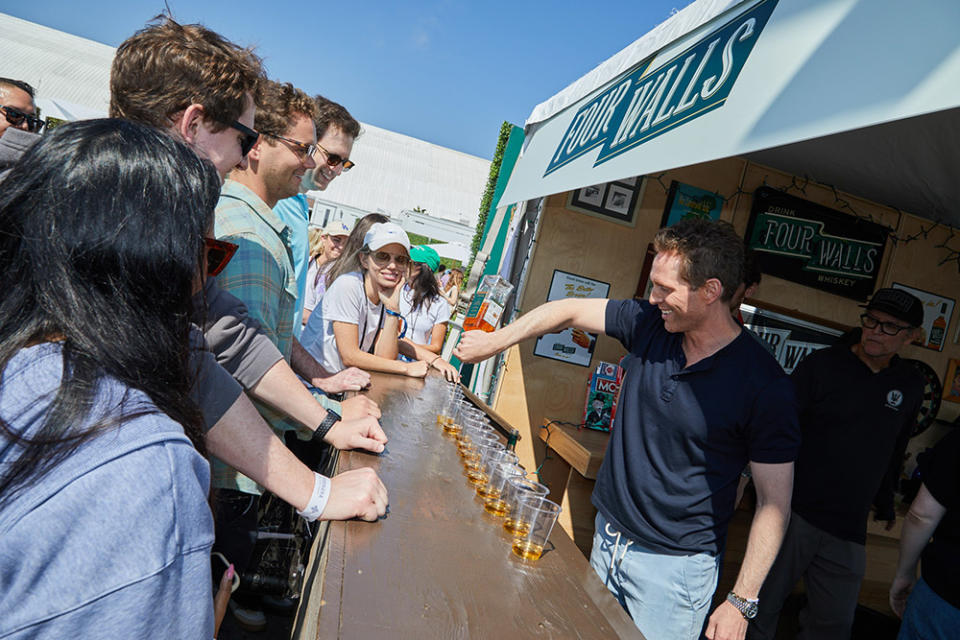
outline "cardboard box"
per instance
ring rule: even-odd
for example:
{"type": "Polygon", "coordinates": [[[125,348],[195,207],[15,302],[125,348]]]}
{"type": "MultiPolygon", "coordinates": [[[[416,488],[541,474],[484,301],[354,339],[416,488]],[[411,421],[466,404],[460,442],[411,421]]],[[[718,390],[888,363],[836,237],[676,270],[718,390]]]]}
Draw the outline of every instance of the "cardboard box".
{"type": "Polygon", "coordinates": [[[600,362],[588,381],[585,407],[582,421],[587,428],[603,431],[609,431],[612,426],[616,411],[619,395],[621,378],[620,369],[617,364],[600,362]]]}

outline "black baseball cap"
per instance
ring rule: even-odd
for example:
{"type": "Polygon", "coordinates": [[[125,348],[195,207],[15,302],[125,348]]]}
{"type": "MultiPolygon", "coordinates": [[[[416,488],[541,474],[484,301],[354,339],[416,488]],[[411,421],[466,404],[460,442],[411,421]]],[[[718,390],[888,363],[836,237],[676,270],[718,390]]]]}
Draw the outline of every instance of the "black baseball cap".
{"type": "Polygon", "coordinates": [[[923,324],[924,314],[923,304],[918,298],[904,290],[891,288],[883,288],[876,291],[873,296],[866,305],[860,305],[868,310],[877,310],[888,314],[906,323],[912,327],[918,327],[923,324]]]}

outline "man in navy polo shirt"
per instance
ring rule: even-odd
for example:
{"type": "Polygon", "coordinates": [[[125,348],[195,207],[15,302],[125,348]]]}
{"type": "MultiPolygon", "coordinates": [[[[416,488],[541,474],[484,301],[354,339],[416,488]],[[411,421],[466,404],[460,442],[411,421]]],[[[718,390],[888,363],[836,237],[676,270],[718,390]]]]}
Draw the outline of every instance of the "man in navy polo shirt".
{"type": "Polygon", "coordinates": [[[648,640],[698,638],[710,606],[740,474],[749,460],[757,487],[758,503],[743,563],[732,593],[711,615],[705,631],[709,639],[744,638],[748,617],[756,615],[761,584],[776,556],[789,518],[794,461],[800,443],[793,390],[781,368],[758,342],[748,337],[731,315],[728,305],[743,276],[743,241],[728,223],[687,219],[660,231],[653,242],[657,252],[651,271],[652,290],[649,301],[569,299],[544,304],[496,332],[465,332],[456,351],[459,359],[474,363],[521,341],[571,326],[616,337],[628,350],[620,402],[605,460],[598,474],[593,500],[598,509],[591,564],[648,640]]]}
{"type": "Polygon", "coordinates": [[[803,358],[791,376],[796,389],[803,442],[797,461],[791,520],[780,552],[761,593],[765,606],[750,624],[750,640],[774,638],[780,609],[801,575],[806,586],[807,604],[800,614],[801,627],[798,639],[849,639],[866,561],[865,554],[866,524],[872,502],[875,507],[875,519],[887,521],[889,530],[895,521],[893,490],[923,397],[924,382],[920,373],[896,354],[916,336],[924,317],[922,301],[902,289],[884,288],[874,294],[861,317],[862,328],[853,331],[838,344],[803,358]]]}

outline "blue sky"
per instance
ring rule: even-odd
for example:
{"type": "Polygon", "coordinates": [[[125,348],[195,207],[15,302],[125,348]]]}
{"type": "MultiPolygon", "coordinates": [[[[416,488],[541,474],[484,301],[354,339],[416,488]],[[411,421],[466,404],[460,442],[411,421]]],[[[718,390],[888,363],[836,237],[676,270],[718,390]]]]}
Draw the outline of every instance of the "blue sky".
{"type": "MultiPolygon", "coordinates": [[[[240,44],[256,47],[273,79],[291,82],[311,94],[320,93],[344,105],[361,121],[485,158],[493,156],[500,124],[506,120],[521,127],[535,105],[559,91],[690,2],[686,0],[516,2],[439,0],[420,2],[366,2],[314,3],[271,0],[196,1],[166,0],[175,18],[181,22],[200,22],[240,44]]],[[[20,1],[0,0],[0,11],[115,47],[164,8],[163,0],[20,1]]]]}

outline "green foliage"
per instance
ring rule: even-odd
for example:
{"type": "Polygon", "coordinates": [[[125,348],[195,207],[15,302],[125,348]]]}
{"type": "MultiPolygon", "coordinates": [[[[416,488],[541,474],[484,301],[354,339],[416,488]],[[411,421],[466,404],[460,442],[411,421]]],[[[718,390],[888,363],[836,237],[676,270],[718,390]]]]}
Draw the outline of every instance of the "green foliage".
{"type": "Polygon", "coordinates": [[[468,276],[472,268],[475,257],[482,245],[483,235],[500,171],[504,154],[513,125],[505,120],[501,126],[497,147],[490,168],[486,188],[479,209],[479,215],[475,233],[471,246],[470,258],[464,276],[468,276]]]}

